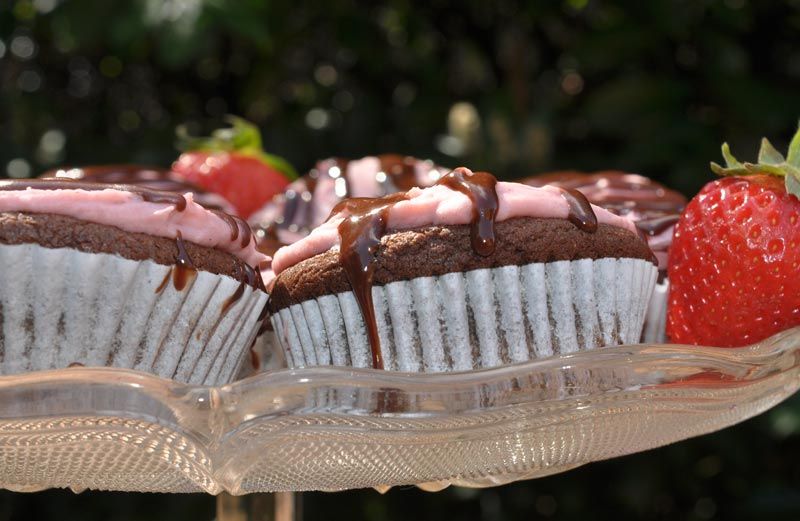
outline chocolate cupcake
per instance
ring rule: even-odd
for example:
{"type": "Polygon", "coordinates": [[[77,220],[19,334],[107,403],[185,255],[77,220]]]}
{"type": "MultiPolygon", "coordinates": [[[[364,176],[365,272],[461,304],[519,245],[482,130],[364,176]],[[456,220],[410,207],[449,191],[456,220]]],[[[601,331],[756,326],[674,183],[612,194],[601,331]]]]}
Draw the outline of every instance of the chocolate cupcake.
{"type": "Polygon", "coordinates": [[[535,188],[515,183],[496,182],[492,175],[460,168],[440,178],[434,186],[380,198],[357,198],[343,201],[334,208],[331,217],[307,237],[278,251],[272,264],[277,275],[269,304],[272,322],[290,366],[345,365],[417,372],[455,371],[494,366],[600,347],[637,341],[657,272],[651,252],[630,221],[589,204],[579,192],[552,187],[535,188]]]}
{"type": "Polygon", "coordinates": [[[415,187],[430,186],[449,170],[435,165],[430,161],[394,154],[385,154],[353,160],[331,158],[319,161],[314,169],[289,185],[283,193],[278,195],[269,203],[250,217],[249,221],[255,232],[261,251],[271,256],[280,246],[290,244],[306,236],[311,230],[324,222],[336,204],[348,197],[380,197],[415,187]]]}
{"type": "Polygon", "coordinates": [[[590,173],[564,171],[543,174],[523,179],[522,183],[539,187],[549,185],[581,191],[590,202],[614,213],[631,219],[646,238],[649,246],[658,260],[659,276],[648,310],[641,341],[649,343],[665,342],[666,303],[669,285],[667,277],[668,256],[675,225],[688,201],[685,196],[655,181],[640,175],[616,171],[601,171],[590,173]]]}
{"type": "Polygon", "coordinates": [[[38,180],[0,181],[0,279],[0,373],[9,374],[79,365],[130,368],[189,383],[218,385],[230,381],[236,373],[261,324],[267,296],[255,266],[267,258],[256,250],[250,227],[240,219],[199,206],[190,192],[184,195],[129,186],[88,183],[66,179],[44,179],[38,180]]]}

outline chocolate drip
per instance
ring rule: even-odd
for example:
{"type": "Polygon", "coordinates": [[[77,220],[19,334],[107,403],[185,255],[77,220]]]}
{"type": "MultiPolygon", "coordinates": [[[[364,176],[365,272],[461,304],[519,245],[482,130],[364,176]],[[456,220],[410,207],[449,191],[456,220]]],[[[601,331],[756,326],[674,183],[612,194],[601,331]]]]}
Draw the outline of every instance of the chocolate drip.
{"type": "Polygon", "coordinates": [[[185,288],[189,280],[196,276],[196,270],[186,250],[184,241],[180,232],[178,230],[176,240],[178,254],[175,267],[173,269],[173,284],[176,290],[181,291],[185,288]]]}
{"type": "Polygon", "coordinates": [[[174,288],[178,291],[182,291],[186,287],[190,280],[196,276],[196,270],[186,250],[180,231],[178,231],[176,239],[177,253],[175,266],[173,266],[156,289],[156,293],[163,291],[171,277],[174,288]]]}
{"type": "Polygon", "coordinates": [[[0,191],[23,191],[29,188],[41,190],[75,190],[98,191],[112,189],[134,193],[147,202],[170,204],[174,206],[177,211],[182,211],[186,209],[187,203],[183,195],[179,194],[154,190],[148,190],[137,186],[83,182],[72,180],[68,178],[38,179],[14,180],[0,180],[0,191]]]}
{"type": "Polygon", "coordinates": [[[345,200],[334,207],[332,214],[345,213],[345,218],[339,225],[338,230],[340,237],[340,262],[350,283],[364,319],[372,352],[373,368],[384,369],[372,298],[372,283],[376,256],[380,242],[387,229],[388,210],[397,202],[406,198],[406,194],[402,193],[379,198],[356,198],[345,200]]]}
{"type": "Polygon", "coordinates": [[[636,222],[636,225],[638,229],[650,236],[655,236],[665,231],[676,224],[678,221],[681,215],[674,214],[655,218],[643,220],[636,222]]]}
{"type": "Polygon", "coordinates": [[[495,248],[494,221],[496,217],[498,208],[498,199],[496,191],[496,178],[491,174],[484,172],[472,172],[466,168],[460,167],[445,175],[436,183],[467,195],[472,203],[471,236],[472,246],[477,255],[488,256],[494,252],[495,248]]]}
{"type": "MultiPolygon", "coordinates": [[[[246,264],[242,264],[237,267],[238,275],[239,285],[232,295],[223,303],[221,314],[223,315],[243,296],[246,286],[265,291],[264,285],[260,275],[255,269],[246,264]]],[[[259,316],[259,321],[263,321],[263,317],[259,316]]]]}
{"type": "Polygon", "coordinates": [[[381,170],[378,174],[378,181],[387,186],[384,190],[384,194],[388,194],[397,191],[407,191],[416,186],[417,186],[416,169],[416,164],[419,160],[410,156],[404,156],[396,154],[384,154],[377,156],[381,166],[381,170]],[[383,172],[384,176],[379,175],[383,172]]]}
{"type": "Polygon", "coordinates": [[[597,229],[598,224],[597,218],[587,198],[580,192],[574,189],[560,188],[561,195],[566,201],[569,207],[568,220],[584,232],[594,233],[597,229]]]}
{"type": "Polygon", "coordinates": [[[225,315],[230,308],[237,302],[240,300],[244,293],[245,288],[247,284],[245,277],[241,275],[239,285],[232,295],[225,300],[222,307],[221,311],[221,315],[225,315]]]}
{"type": "Polygon", "coordinates": [[[250,349],[250,354],[251,364],[254,371],[259,371],[261,367],[260,359],[259,355],[256,350],[252,347],[250,349]]]}
{"type": "Polygon", "coordinates": [[[235,241],[239,236],[240,228],[236,220],[230,215],[220,211],[214,211],[212,212],[221,219],[229,226],[230,230],[230,240],[235,241]]]}
{"type": "Polygon", "coordinates": [[[244,220],[239,217],[230,215],[220,210],[213,210],[211,211],[229,226],[231,233],[231,241],[234,241],[241,237],[240,246],[245,248],[249,243],[252,237],[252,231],[249,225],[244,220]]]}

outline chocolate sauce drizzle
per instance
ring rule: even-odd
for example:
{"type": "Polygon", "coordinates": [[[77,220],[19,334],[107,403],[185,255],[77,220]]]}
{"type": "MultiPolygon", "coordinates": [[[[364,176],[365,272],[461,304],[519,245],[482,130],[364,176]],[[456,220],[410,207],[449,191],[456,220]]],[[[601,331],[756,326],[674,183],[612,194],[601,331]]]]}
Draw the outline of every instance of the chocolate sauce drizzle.
{"type": "MultiPolygon", "coordinates": [[[[237,270],[239,285],[232,295],[224,301],[221,311],[221,315],[224,315],[234,304],[240,300],[244,293],[246,286],[265,291],[263,281],[259,273],[247,264],[239,264],[237,270]]],[[[258,321],[263,322],[265,313],[263,309],[259,316],[258,321]]]]}
{"type": "Polygon", "coordinates": [[[680,215],[676,214],[672,214],[654,218],[642,220],[636,222],[636,227],[647,235],[652,236],[658,235],[673,226],[678,222],[680,215]]]}
{"type": "MultiPolygon", "coordinates": [[[[386,234],[389,210],[396,204],[408,198],[407,193],[398,193],[379,198],[355,198],[342,201],[333,208],[331,215],[340,215],[344,217],[338,228],[340,239],[339,259],[361,310],[371,348],[373,368],[384,369],[372,297],[372,287],[375,265],[382,237],[386,234]]],[[[499,207],[495,177],[485,172],[474,172],[462,167],[443,176],[435,183],[467,195],[472,204],[471,229],[471,243],[476,255],[489,256],[494,253],[496,244],[494,225],[499,207]]],[[[563,190],[562,195],[569,205],[569,220],[583,231],[594,233],[597,228],[597,220],[591,206],[581,193],[570,190],[563,190]]]]}
{"type": "Polygon", "coordinates": [[[598,226],[597,218],[587,198],[580,192],[576,190],[567,188],[560,188],[562,198],[565,199],[569,207],[568,220],[580,229],[584,231],[592,233],[596,231],[598,226]]]}
{"type": "Polygon", "coordinates": [[[244,248],[248,245],[252,237],[252,231],[249,225],[244,220],[237,216],[233,216],[222,211],[218,210],[210,210],[228,225],[231,231],[231,241],[234,241],[241,237],[240,245],[244,248]]]}
{"type": "Polygon", "coordinates": [[[189,281],[194,279],[197,272],[186,250],[185,243],[179,230],[176,237],[177,255],[175,264],[170,270],[156,289],[156,293],[163,291],[171,277],[174,288],[178,291],[181,291],[188,285],[189,281]]]}
{"type": "Polygon", "coordinates": [[[381,240],[386,231],[388,211],[396,203],[407,198],[405,192],[378,198],[354,198],[343,201],[334,207],[332,214],[346,212],[347,216],[338,226],[340,238],[340,262],[350,283],[364,319],[371,348],[373,367],[379,369],[384,368],[380,347],[380,341],[377,329],[372,296],[372,285],[376,256],[381,240]]]}
{"type": "Polygon", "coordinates": [[[497,179],[492,175],[485,172],[473,172],[461,166],[441,178],[437,183],[464,194],[472,201],[471,234],[471,241],[474,252],[482,256],[489,256],[495,251],[494,223],[499,205],[496,189],[497,179]]]}

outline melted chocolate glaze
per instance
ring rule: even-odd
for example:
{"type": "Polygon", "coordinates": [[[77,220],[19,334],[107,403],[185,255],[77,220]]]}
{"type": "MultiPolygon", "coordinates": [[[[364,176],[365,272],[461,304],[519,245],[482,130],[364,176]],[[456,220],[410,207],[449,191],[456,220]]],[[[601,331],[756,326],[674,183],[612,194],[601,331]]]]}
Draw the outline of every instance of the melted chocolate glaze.
{"type": "Polygon", "coordinates": [[[401,191],[406,191],[415,186],[432,186],[447,171],[431,162],[412,157],[394,154],[377,155],[381,167],[375,174],[374,182],[365,186],[360,185],[364,180],[351,179],[348,170],[349,159],[332,158],[319,161],[314,169],[288,186],[284,193],[276,195],[274,199],[249,219],[256,233],[259,250],[271,256],[281,246],[298,240],[323,222],[337,204],[354,193],[370,197],[380,197],[401,191]],[[417,175],[417,170],[426,170],[426,174],[421,180],[417,175]]]}
{"type": "Polygon", "coordinates": [[[584,173],[572,171],[566,171],[539,175],[526,178],[520,182],[533,186],[551,185],[580,191],[590,202],[622,216],[634,213],[638,219],[648,219],[665,215],[680,214],[687,203],[687,199],[681,194],[643,176],[615,171],[603,171],[592,173],[584,173]]]}
{"type": "Polygon", "coordinates": [[[177,250],[176,263],[165,276],[154,292],[159,293],[166,287],[171,277],[173,286],[177,291],[182,291],[188,284],[190,280],[193,280],[196,276],[197,271],[189,256],[180,232],[178,230],[176,240],[176,246],[177,250]]]}
{"type": "Polygon", "coordinates": [[[406,199],[406,195],[403,193],[390,195],[382,198],[354,198],[343,201],[334,208],[333,213],[346,212],[347,215],[338,228],[341,243],[339,257],[363,316],[372,352],[373,368],[382,369],[383,365],[371,291],[376,255],[382,238],[386,231],[388,211],[396,202],[406,199]]]}
{"type": "MultiPolygon", "coordinates": [[[[408,197],[404,192],[378,198],[355,198],[342,201],[333,208],[331,215],[341,214],[344,218],[337,228],[340,238],[339,259],[358,303],[366,326],[372,354],[373,368],[383,369],[383,363],[372,297],[372,284],[376,258],[382,237],[386,234],[388,213],[392,206],[408,197]]],[[[471,243],[476,255],[490,256],[495,250],[494,224],[499,205],[496,189],[497,178],[486,172],[472,172],[462,166],[443,176],[435,183],[465,194],[473,205],[471,220],[471,243]]],[[[569,220],[584,232],[593,233],[597,228],[597,220],[591,206],[581,193],[565,189],[562,193],[569,206],[569,220]]]]}
{"type": "Polygon", "coordinates": [[[210,210],[227,224],[231,231],[231,241],[234,241],[241,237],[240,246],[245,248],[249,243],[252,237],[252,231],[249,225],[242,219],[240,217],[231,215],[219,210],[210,210]]]}
{"type": "MultiPolygon", "coordinates": [[[[243,296],[246,286],[248,286],[265,291],[264,285],[259,272],[258,272],[247,264],[239,265],[238,272],[239,285],[232,295],[225,300],[222,307],[221,314],[223,315],[243,296]]],[[[264,317],[260,316],[265,313],[262,311],[259,316],[259,321],[263,322],[264,317]]]]}
{"type": "Polygon", "coordinates": [[[673,226],[678,222],[680,216],[677,214],[674,214],[637,221],[636,224],[637,228],[647,235],[652,236],[658,235],[673,226]]]}
{"type": "Polygon", "coordinates": [[[205,190],[183,179],[170,170],[164,168],[134,164],[110,164],[108,165],[95,165],[76,168],[61,168],[48,171],[43,174],[41,178],[76,179],[99,183],[133,185],[152,190],[174,192],[181,194],[191,191],[194,195],[194,200],[205,208],[221,210],[232,214],[235,210],[231,204],[220,195],[205,190]]]}
{"type": "Polygon", "coordinates": [[[597,229],[598,223],[595,215],[587,198],[579,191],[567,188],[561,188],[561,195],[566,201],[569,207],[568,220],[580,229],[587,232],[594,233],[597,229]]]}
{"type": "Polygon", "coordinates": [[[438,183],[468,196],[472,204],[472,214],[471,239],[473,250],[480,255],[485,256],[491,255],[495,249],[494,222],[498,208],[498,199],[496,191],[496,178],[487,172],[473,172],[461,167],[442,177],[438,183]]]}
{"type": "Polygon", "coordinates": [[[255,349],[251,346],[250,351],[250,359],[253,370],[257,372],[259,371],[261,367],[260,358],[258,354],[255,349]]]}
{"type": "Polygon", "coordinates": [[[239,300],[240,300],[244,293],[246,282],[244,278],[242,278],[239,285],[232,295],[225,300],[221,309],[221,315],[226,314],[229,309],[239,300]]]}

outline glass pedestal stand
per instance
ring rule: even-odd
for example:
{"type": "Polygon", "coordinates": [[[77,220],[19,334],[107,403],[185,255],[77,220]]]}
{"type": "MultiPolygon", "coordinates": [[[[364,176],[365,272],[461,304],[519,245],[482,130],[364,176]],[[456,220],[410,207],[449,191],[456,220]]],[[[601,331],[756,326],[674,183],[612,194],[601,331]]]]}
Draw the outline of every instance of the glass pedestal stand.
{"type": "Polygon", "coordinates": [[[241,496],[234,496],[222,491],[217,497],[216,521],[299,521],[301,516],[296,502],[297,498],[294,492],[258,493],[241,496]]]}
{"type": "MultiPolygon", "coordinates": [[[[131,371],[102,368],[78,368],[0,377],[0,487],[26,492],[53,487],[130,491],[229,493],[236,496],[257,492],[330,491],[368,487],[380,488],[413,484],[433,491],[452,484],[483,487],[560,472],[594,461],[634,453],[720,429],[763,412],[795,392],[800,384],[800,327],[745,348],[729,349],[666,345],[640,345],[609,348],[475,372],[433,375],[392,373],[331,367],[271,371],[219,388],[189,386],[131,371]]],[[[222,496],[219,510],[230,520],[241,504],[222,496]]],[[[275,495],[278,504],[290,495],[275,495]]]]}

